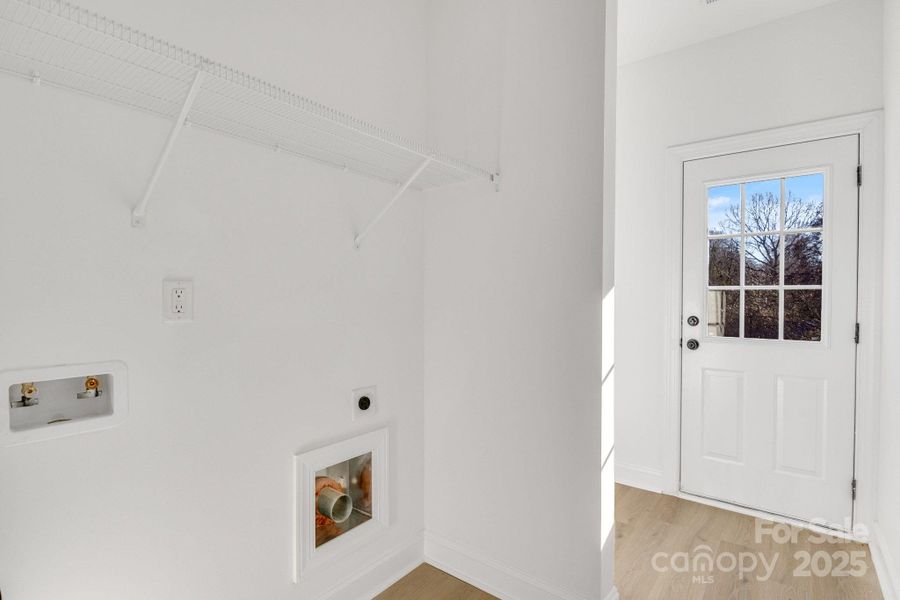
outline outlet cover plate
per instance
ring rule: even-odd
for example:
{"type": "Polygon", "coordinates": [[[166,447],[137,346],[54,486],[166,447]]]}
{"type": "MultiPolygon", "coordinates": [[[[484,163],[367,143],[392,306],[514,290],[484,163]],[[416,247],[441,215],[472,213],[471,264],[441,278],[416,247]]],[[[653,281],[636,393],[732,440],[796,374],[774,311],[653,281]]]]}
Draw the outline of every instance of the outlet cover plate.
{"type": "Polygon", "coordinates": [[[360,419],[369,418],[377,414],[379,410],[379,404],[377,396],[377,386],[361,387],[353,390],[351,395],[352,415],[352,420],[355,421],[360,419]],[[370,407],[366,410],[359,409],[359,399],[364,396],[370,398],[370,407]]]}
{"type": "Polygon", "coordinates": [[[173,323],[191,322],[194,318],[194,304],[193,281],[189,279],[167,279],[163,281],[162,309],[164,322],[173,323]]]}

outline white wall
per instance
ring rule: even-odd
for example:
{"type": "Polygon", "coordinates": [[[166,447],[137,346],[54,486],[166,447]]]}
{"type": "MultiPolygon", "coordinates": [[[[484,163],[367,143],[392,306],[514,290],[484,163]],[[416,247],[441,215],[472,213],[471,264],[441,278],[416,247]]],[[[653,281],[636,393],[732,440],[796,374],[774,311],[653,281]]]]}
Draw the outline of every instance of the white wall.
{"type": "Polygon", "coordinates": [[[604,2],[572,0],[563,4],[538,0],[477,1],[435,0],[432,10],[440,14],[429,50],[429,65],[433,72],[454,74],[447,66],[462,63],[476,70],[459,69],[460,94],[439,93],[452,85],[432,80],[431,102],[435,139],[456,153],[488,151],[471,142],[479,126],[500,135],[501,192],[495,193],[490,186],[471,186],[432,192],[426,206],[426,556],[435,563],[507,599],[604,598],[612,582],[601,577],[600,467],[603,461],[600,434],[602,256],[603,226],[604,2]],[[452,119],[458,109],[477,120],[475,133],[465,121],[452,119]]]}
{"type": "Polygon", "coordinates": [[[666,421],[665,339],[667,307],[664,265],[665,241],[670,225],[665,220],[665,148],[675,145],[880,108],[882,104],[882,6],[880,0],[844,0],[834,4],[626,66],[619,69],[616,232],[616,359],[616,438],[617,480],[657,490],[665,487],[663,472],[669,462],[664,445],[666,421]]]}
{"type": "Polygon", "coordinates": [[[886,595],[886,600],[894,600],[900,592],[900,478],[900,437],[896,434],[900,428],[900,371],[896,368],[900,361],[900,315],[896,312],[900,303],[900,170],[897,166],[900,159],[900,0],[885,0],[884,25],[885,145],[885,168],[884,301],[884,318],[880,423],[881,435],[877,537],[885,567],[878,573],[883,585],[889,585],[894,594],[893,599],[886,595]]]}
{"type": "MultiPolygon", "coordinates": [[[[357,253],[352,247],[353,232],[379,210],[394,188],[192,128],[183,133],[154,194],[145,231],[130,228],[130,206],[139,198],[170,125],[163,120],[80,96],[0,75],[0,268],[5,292],[0,299],[0,369],[120,358],[129,364],[131,416],[115,430],[0,450],[0,590],[9,600],[311,599],[399,547],[419,558],[423,525],[423,211],[416,193],[400,203],[357,253]],[[392,524],[388,535],[359,554],[351,569],[341,563],[298,587],[292,584],[292,454],[376,426],[350,422],[349,390],[377,383],[382,404],[379,420],[392,426],[392,524]],[[161,323],[161,281],[168,276],[194,277],[197,321],[187,326],[161,323]]],[[[263,1],[253,3],[211,0],[80,0],[81,4],[414,137],[425,135],[425,4],[417,0],[263,1]]],[[[389,563],[374,573],[367,585],[391,574],[389,563]]],[[[359,600],[358,588],[339,596],[359,600]]]]}

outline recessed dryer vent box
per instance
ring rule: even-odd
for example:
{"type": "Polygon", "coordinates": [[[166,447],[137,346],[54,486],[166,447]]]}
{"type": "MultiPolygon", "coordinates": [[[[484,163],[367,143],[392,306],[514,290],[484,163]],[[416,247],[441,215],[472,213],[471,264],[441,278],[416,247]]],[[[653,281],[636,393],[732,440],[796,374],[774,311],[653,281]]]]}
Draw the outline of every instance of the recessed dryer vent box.
{"type": "Polygon", "coordinates": [[[0,390],[6,390],[8,398],[5,409],[0,409],[0,445],[9,446],[46,440],[114,427],[124,420],[128,411],[127,388],[127,368],[121,361],[78,365],[68,365],[7,371],[0,374],[0,390]]]}
{"type": "Polygon", "coordinates": [[[331,569],[335,565],[354,565],[358,550],[387,532],[389,525],[388,429],[383,428],[378,430],[295,455],[295,565],[294,582],[298,583],[311,572],[331,569]]]}

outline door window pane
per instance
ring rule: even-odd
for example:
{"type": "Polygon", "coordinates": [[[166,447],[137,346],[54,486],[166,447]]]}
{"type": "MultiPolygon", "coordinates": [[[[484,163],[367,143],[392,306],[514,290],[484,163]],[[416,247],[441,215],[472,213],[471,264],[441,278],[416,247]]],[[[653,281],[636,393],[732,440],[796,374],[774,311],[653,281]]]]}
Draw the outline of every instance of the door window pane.
{"type": "Polygon", "coordinates": [[[740,238],[714,238],[709,241],[709,286],[740,286],[740,238]]]}
{"type": "Polygon", "coordinates": [[[813,173],[707,187],[707,232],[708,256],[707,279],[707,337],[821,341],[823,337],[821,307],[823,302],[825,173],[813,173]]]}
{"type": "Polygon", "coordinates": [[[786,235],[785,240],[785,285],[822,285],[822,233],[815,232],[786,235]]]}
{"type": "Polygon", "coordinates": [[[785,229],[791,230],[795,229],[818,228],[823,227],[824,207],[824,173],[813,174],[786,178],[785,183],[786,196],[785,205],[785,229]]]}
{"type": "Polygon", "coordinates": [[[821,290],[785,290],[785,302],[784,339],[791,340],[821,341],[821,322],[822,294],[821,290]]]}
{"type": "Polygon", "coordinates": [[[745,263],[746,267],[745,282],[747,286],[768,285],[778,285],[780,278],[780,237],[776,235],[768,236],[750,236],[745,239],[746,246],[745,251],[745,263]]]}
{"type": "Polygon", "coordinates": [[[740,290],[709,290],[708,295],[708,335],[720,337],[740,337],[740,290]]]}
{"type": "Polygon", "coordinates": [[[780,230],[781,196],[781,179],[775,179],[766,181],[750,182],[745,184],[745,195],[746,199],[744,220],[746,232],[771,232],[780,230]]]}
{"type": "Polygon", "coordinates": [[[741,205],[740,184],[713,187],[708,190],[708,231],[710,235],[735,233],[739,233],[741,229],[741,205]]]}
{"type": "Polygon", "coordinates": [[[779,290],[746,290],[745,295],[745,326],[744,334],[745,338],[769,339],[779,339],[779,290]]]}

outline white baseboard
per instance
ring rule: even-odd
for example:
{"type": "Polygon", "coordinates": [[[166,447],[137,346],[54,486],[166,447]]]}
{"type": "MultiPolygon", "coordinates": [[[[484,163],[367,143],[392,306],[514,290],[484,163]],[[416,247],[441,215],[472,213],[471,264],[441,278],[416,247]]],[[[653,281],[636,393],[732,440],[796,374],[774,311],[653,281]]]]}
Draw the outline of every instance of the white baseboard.
{"type": "MultiPolygon", "coordinates": [[[[425,532],[425,560],[430,564],[470,584],[503,600],[590,600],[579,593],[539,579],[514,567],[499,562],[486,556],[477,550],[438,534],[425,532]]],[[[616,600],[617,594],[607,596],[607,600],[616,600]]]]}
{"type": "Polygon", "coordinates": [[[897,570],[898,563],[894,562],[894,555],[888,545],[881,529],[876,522],[870,533],[869,548],[882,590],[884,600],[900,600],[898,593],[900,589],[900,574],[897,570]]]}
{"type": "Polygon", "coordinates": [[[349,580],[342,581],[318,597],[319,600],[349,600],[372,599],[406,575],[424,562],[424,543],[421,536],[411,542],[398,546],[383,557],[364,567],[358,575],[349,580]]]}
{"type": "Polygon", "coordinates": [[[617,588],[614,585],[613,587],[608,594],[605,599],[606,600],[619,600],[620,598],[617,588]]]}
{"type": "Polygon", "coordinates": [[[657,493],[661,493],[665,488],[663,474],[661,470],[637,465],[627,464],[616,462],[615,467],[615,475],[616,483],[657,493]]]}

